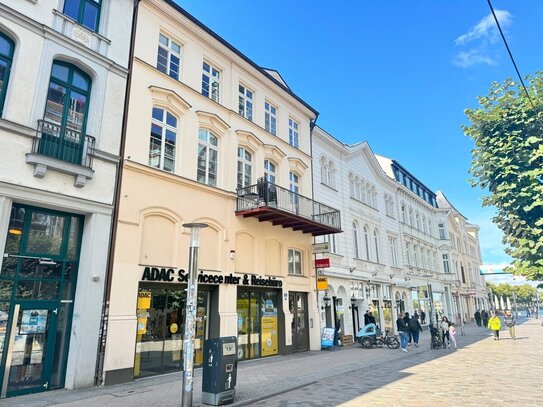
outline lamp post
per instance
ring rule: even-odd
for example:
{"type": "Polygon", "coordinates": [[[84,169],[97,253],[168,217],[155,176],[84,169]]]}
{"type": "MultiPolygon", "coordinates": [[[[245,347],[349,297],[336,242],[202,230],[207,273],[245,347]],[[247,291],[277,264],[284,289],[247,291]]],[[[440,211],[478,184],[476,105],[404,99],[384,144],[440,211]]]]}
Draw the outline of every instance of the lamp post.
{"type": "Polygon", "coordinates": [[[197,279],[198,263],[199,233],[200,229],[207,227],[208,225],[204,223],[187,223],[182,226],[191,229],[191,237],[189,253],[189,273],[186,302],[186,309],[185,326],[183,344],[183,378],[182,407],[191,407],[193,396],[193,376],[194,354],[195,330],[197,299],[197,279]]]}
{"type": "Polygon", "coordinates": [[[358,331],[357,326],[357,322],[358,318],[355,318],[355,311],[356,309],[356,314],[358,317],[358,307],[356,304],[357,300],[353,294],[350,300],[351,304],[352,315],[353,323],[353,336],[356,336],[356,334],[358,331]]]}

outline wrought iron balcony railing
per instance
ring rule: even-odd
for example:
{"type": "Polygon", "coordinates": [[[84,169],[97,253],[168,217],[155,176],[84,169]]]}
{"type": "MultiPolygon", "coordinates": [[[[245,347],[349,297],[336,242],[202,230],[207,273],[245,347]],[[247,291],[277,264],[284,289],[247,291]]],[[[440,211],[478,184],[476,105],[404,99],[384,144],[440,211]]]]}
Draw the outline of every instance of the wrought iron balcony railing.
{"type": "Polygon", "coordinates": [[[341,232],[341,225],[340,212],[335,209],[265,180],[259,181],[257,184],[237,189],[237,205],[236,212],[245,216],[256,216],[262,221],[267,220],[277,224],[317,235],[341,232]]]}
{"type": "Polygon", "coordinates": [[[61,160],[66,162],[83,166],[92,169],[93,160],[95,145],[95,138],[93,137],[57,124],[43,120],[39,120],[38,123],[37,135],[33,143],[32,152],[61,160]]]}

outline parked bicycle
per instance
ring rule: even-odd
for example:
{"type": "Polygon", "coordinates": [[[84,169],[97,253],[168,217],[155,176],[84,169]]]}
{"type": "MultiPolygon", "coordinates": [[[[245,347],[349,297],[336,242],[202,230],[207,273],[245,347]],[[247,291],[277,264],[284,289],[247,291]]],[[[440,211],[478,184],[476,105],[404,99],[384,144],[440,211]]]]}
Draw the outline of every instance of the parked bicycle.
{"type": "Polygon", "coordinates": [[[380,348],[384,345],[385,345],[390,349],[397,349],[400,347],[400,343],[396,335],[389,335],[389,330],[385,330],[385,335],[377,338],[375,342],[375,345],[379,348],[380,348]]]}

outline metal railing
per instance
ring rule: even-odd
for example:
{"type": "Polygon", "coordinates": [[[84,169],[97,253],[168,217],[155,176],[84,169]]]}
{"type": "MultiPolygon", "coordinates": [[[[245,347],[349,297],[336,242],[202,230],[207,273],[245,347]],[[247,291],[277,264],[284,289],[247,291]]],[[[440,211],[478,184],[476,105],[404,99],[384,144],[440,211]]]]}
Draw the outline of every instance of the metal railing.
{"type": "Polygon", "coordinates": [[[257,183],[257,184],[242,188],[237,188],[237,211],[241,211],[265,207],[275,208],[321,224],[329,226],[337,229],[341,229],[340,212],[335,209],[277,185],[264,180],[257,183]]]}
{"type": "Polygon", "coordinates": [[[33,153],[41,154],[74,164],[81,165],[85,167],[92,168],[95,145],[95,138],[93,137],[57,124],[43,120],[38,120],[37,136],[34,140],[32,150],[33,153]]]}

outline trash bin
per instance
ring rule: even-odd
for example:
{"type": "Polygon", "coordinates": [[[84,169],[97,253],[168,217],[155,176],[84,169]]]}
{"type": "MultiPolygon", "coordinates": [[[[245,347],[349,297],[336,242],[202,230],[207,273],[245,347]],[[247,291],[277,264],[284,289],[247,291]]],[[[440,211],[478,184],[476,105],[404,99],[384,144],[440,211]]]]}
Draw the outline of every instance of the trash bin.
{"type": "Polygon", "coordinates": [[[215,338],[206,340],[204,344],[204,356],[202,386],[202,403],[216,406],[234,402],[237,371],[237,338],[234,336],[227,337],[215,338]]]}

